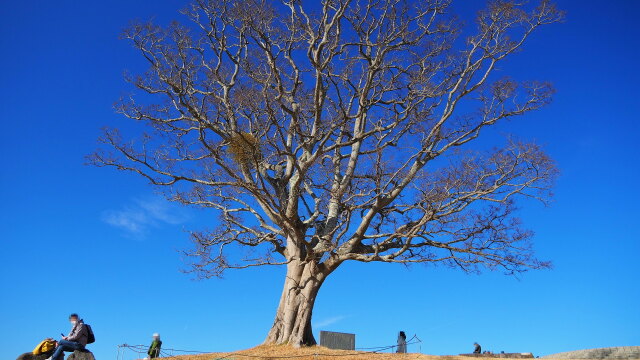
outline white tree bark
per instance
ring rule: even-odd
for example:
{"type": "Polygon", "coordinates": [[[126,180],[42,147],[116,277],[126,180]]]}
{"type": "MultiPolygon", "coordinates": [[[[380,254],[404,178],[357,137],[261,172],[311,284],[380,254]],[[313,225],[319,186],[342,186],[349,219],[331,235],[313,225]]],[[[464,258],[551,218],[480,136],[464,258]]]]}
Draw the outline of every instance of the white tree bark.
{"type": "Polygon", "coordinates": [[[307,345],[315,345],[316,341],[312,332],[311,324],[313,308],[320,288],[326,278],[327,274],[318,269],[318,265],[314,262],[303,263],[299,261],[291,261],[287,266],[287,273],[280,301],[273,324],[265,340],[266,344],[290,344],[296,346],[307,345]]]}

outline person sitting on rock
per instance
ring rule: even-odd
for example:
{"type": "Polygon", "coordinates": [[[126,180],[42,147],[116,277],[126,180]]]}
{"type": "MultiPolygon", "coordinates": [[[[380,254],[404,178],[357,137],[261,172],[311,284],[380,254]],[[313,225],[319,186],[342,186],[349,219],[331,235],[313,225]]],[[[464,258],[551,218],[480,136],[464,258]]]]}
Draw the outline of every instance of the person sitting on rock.
{"type": "Polygon", "coordinates": [[[61,341],[59,341],[53,355],[46,360],[61,360],[64,355],[64,352],[71,352],[84,349],[88,340],[88,330],[83,321],[78,315],[74,313],[69,316],[69,320],[72,326],[72,329],[68,336],[63,336],[61,341]]]}
{"type": "Polygon", "coordinates": [[[481,346],[476,342],[474,342],[474,349],[473,353],[476,354],[481,354],[482,352],[481,346]]]}
{"type": "Polygon", "coordinates": [[[154,333],[153,336],[153,340],[151,344],[147,353],[149,356],[149,358],[155,358],[159,357],[161,349],[162,341],[160,340],[160,336],[158,333],[154,333]]]}

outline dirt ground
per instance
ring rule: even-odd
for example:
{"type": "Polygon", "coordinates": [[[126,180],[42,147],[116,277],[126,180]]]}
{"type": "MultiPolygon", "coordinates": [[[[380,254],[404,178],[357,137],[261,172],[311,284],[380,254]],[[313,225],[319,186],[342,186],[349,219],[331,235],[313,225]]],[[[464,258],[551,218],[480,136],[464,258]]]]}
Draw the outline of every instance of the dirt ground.
{"type": "Polygon", "coordinates": [[[318,346],[311,347],[295,348],[283,345],[270,345],[268,346],[261,346],[249,349],[231,353],[213,353],[207,354],[178,356],[164,359],[181,360],[269,360],[280,359],[303,360],[365,360],[369,359],[376,360],[464,360],[483,359],[458,356],[439,356],[419,354],[410,354],[376,353],[357,351],[334,350],[318,346]]]}

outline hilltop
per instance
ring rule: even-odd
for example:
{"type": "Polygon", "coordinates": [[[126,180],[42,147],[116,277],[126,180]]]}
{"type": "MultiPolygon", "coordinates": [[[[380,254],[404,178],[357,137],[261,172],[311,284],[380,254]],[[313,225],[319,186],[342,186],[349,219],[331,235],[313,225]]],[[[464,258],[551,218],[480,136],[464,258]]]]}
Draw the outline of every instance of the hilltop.
{"type": "Polygon", "coordinates": [[[335,350],[319,346],[296,348],[284,345],[264,345],[249,349],[231,353],[212,353],[206,354],[177,356],[163,359],[182,360],[270,360],[280,359],[303,360],[413,360],[469,360],[473,358],[458,356],[438,356],[412,353],[406,354],[380,353],[375,353],[359,351],[335,350]]]}

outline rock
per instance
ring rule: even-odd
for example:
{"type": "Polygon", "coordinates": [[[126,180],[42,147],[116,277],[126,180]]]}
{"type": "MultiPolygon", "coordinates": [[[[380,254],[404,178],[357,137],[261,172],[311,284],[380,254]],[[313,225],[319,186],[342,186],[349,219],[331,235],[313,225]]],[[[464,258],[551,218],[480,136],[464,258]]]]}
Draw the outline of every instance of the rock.
{"type": "Polygon", "coordinates": [[[45,360],[54,353],[53,352],[52,350],[51,352],[43,354],[35,355],[31,352],[25,353],[21,355],[16,359],[19,360],[45,360]]]}
{"type": "MultiPolygon", "coordinates": [[[[67,360],[95,360],[94,355],[90,351],[86,350],[77,350],[67,356],[67,360]]],[[[53,354],[53,350],[51,352],[43,354],[38,355],[34,355],[31,352],[20,355],[16,360],[45,360],[53,354]]]]}
{"type": "Polygon", "coordinates": [[[67,357],[67,360],[95,360],[94,354],[90,352],[91,351],[84,349],[86,350],[77,350],[75,351],[67,357]]]}
{"type": "Polygon", "coordinates": [[[51,356],[53,352],[51,352],[43,354],[35,355],[31,352],[29,352],[21,355],[16,359],[19,360],[45,360],[50,356],[51,356]]]}

